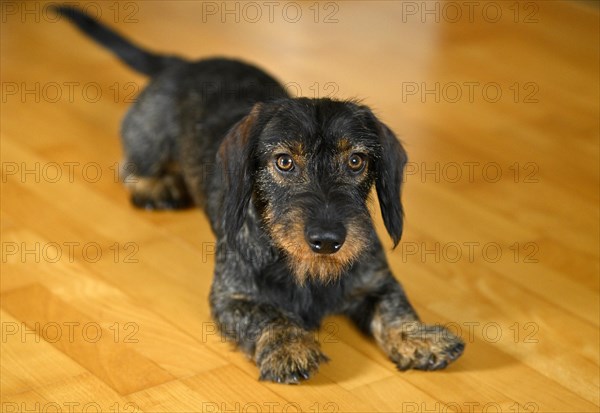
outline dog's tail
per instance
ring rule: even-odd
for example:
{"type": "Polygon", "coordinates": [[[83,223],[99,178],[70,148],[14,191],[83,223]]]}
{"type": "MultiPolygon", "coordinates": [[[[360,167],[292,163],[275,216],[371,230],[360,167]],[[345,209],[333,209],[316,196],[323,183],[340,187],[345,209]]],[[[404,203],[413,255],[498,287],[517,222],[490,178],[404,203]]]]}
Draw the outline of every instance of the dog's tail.
{"type": "Polygon", "coordinates": [[[152,76],[159,73],[167,67],[178,62],[184,62],[184,60],[178,57],[159,54],[144,50],[101,23],[76,8],[65,5],[54,5],[50,7],[60,15],[68,19],[78,28],[98,43],[110,50],[129,66],[135,70],[147,75],[152,76]]]}

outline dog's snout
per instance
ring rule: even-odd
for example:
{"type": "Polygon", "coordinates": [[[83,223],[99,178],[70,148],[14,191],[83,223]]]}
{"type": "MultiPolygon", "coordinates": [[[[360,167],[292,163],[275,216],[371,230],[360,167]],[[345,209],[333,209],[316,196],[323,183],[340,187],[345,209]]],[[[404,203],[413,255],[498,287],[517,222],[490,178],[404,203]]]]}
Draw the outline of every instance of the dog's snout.
{"type": "Polygon", "coordinates": [[[318,227],[307,227],[305,234],[306,239],[313,252],[321,254],[333,254],[340,250],[345,240],[346,235],[346,231],[344,227],[340,225],[336,226],[318,227]]]}

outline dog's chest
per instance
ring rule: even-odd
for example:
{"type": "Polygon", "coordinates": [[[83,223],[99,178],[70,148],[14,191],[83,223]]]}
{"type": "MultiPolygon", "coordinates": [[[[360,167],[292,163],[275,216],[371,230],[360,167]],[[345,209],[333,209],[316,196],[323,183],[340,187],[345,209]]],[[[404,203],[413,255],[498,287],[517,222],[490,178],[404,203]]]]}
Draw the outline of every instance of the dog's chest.
{"type": "Polygon", "coordinates": [[[292,313],[300,318],[303,322],[305,327],[311,329],[318,327],[323,317],[338,310],[343,302],[344,290],[344,283],[343,279],[337,282],[325,285],[320,283],[307,281],[303,285],[299,285],[291,276],[284,263],[276,265],[261,273],[257,282],[262,297],[268,302],[287,312],[292,313]]]}

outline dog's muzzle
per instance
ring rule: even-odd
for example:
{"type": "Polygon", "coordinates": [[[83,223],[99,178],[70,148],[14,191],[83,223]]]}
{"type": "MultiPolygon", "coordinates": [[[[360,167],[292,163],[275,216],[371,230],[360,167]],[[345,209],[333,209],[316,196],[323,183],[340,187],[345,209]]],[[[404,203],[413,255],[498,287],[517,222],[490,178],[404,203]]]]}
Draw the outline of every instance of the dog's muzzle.
{"type": "Polygon", "coordinates": [[[326,226],[307,226],[305,230],[305,238],[312,251],[319,254],[333,254],[340,250],[346,238],[346,229],[341,225],[328,225],[326,226]]]}

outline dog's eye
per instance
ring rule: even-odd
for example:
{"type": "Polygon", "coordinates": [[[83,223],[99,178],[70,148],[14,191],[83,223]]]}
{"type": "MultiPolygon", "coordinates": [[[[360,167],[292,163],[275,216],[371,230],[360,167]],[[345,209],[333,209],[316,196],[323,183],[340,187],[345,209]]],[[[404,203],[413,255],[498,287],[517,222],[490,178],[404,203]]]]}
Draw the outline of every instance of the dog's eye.
{"type": "Polygon", "coordinates": [[[294,166],[294,164],[293,160],[291,156],[286,154],[282,154],[284,155],[279,155],[276,160],[276,165],[278,169],[282,171],[287,172],[292,170],[294,166]]]}
{"type": "Polygon", "coordinates": [[[365,164],[365,162],[364,155],[355,153],[356,154],[352,154],[348,160],[348,166],[352,172],[359,172],[364,168],[365,164]]]}

